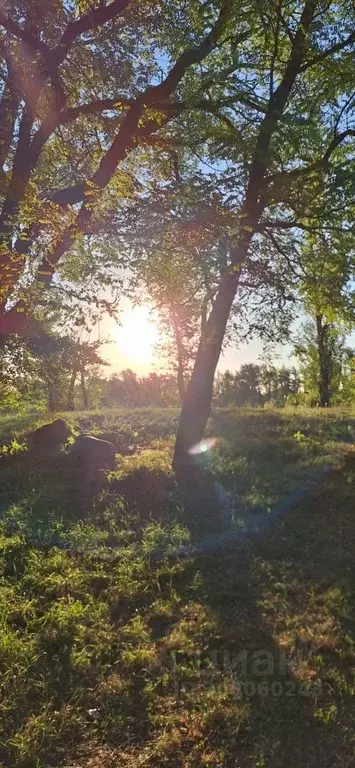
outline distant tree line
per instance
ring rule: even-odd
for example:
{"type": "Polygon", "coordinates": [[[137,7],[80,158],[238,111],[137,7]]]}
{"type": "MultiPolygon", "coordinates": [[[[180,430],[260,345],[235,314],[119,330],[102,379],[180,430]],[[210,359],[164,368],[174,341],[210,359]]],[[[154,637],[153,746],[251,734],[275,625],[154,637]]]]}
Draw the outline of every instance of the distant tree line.
{"type": "Polygon", "coordinates": [[[227,371],[216,378],[214,393],[214,404],[220,407],[249,405],[253,406],[269,404],[278,407],[288,405],[303,405],[313,407],[328,407],[333,405],[350,404],[355,402],[355,351],[346,344],[346,335],[344,327],[328,321],[324,315],[317,313],[310,316],[301,326],[294,344],[293,352],[299,363],[298,367],[277,367],[271,362],[260,364],[244,364],[234,373],[227,371]]]}
{"type": "MultiPolygon", "coordinates": [[[[24,340],[11,335],[0,348],[0,410],[47,410],[52,412],[100,408],[155,406],[159,407],[178,406],[181,401],[180,371],[172,365],[171,372],[141,376],[129,369],[106,376],[107,364],[101,355],[99,341],[83,340],[74,335],[58,335],[52,330],[52,336],[24,340]]],[[[355,353],[346,343],[348,328],[330,321],[321,313],[312,313],[299,329],[293,347],[294,355],[298,362],[298,367],[276,366],[271,353],[261,364],[244,364],[236,371],[226,371],[216,377],[213,395],[213,406],[221,407],[306,405],[324,407],[355,402],[355,353]]]]}
{"type": "Polygon", "coordinates": [[[259,406],[268,403],[283,407],[292,395],[298,395],[301,389],[301,381],[299,373],[295,368],[288,368],[284,366],[278,368],[273,365],[244,364],[234,373],[227,371],[217,377],[215,386],[214,401],[215,405],[220,407],[231,406],[242,406],[246,405],[259,406]]]}
{"type": "Polygon", "coordinates": [[[101,397],[101,402],[102,406],[115,407],[124,406],[128,407],[151,406],[177,406],[179,402],[179,397],[177,381],[175,376],[170,374],[161,374],[151,373],[146,376],[139,377],[131,370],[127,369],[118,374],[114,375],[107,380],[100,379],[101,397]]]}
{"type": "Polygon", "coordinates": [[[18,337],[9,338],[0,350],[0,410],[47,410],[51,412],[77,410],[102,407],[125,407],[178,405],[179,399],[176,375],[151,373],[140,378],[132,370],[125,370],[110,377],[104,376],[104,368],[107,364],[100,354],[98,342],[74,340],[69,336],[47,337],[45,345],[43,336],[38,343],[35,339],[20,342],[18,337]]]}

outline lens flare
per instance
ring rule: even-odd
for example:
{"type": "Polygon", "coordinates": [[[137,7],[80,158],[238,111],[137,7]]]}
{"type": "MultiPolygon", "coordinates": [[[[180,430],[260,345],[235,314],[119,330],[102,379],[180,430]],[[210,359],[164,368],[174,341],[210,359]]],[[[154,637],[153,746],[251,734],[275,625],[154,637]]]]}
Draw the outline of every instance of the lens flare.
{"type": "Polygon", "coordinates": [[[217,438],[207,438],[197,444],[188,450],[190,455],[198,455],[205,454],[212,449],[217,442],[217,438]]]}

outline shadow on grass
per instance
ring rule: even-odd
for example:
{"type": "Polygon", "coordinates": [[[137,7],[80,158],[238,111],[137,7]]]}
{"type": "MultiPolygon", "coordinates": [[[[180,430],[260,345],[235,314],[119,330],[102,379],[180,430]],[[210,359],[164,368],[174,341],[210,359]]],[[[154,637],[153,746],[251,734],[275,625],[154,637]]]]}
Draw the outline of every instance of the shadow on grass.
{"type": "MultiPolygon", "coordinates": [[[[107,504],[123,497],[136,522],[138,546],[152,520],[166,527],[175,519],[189,530],[192,544],[179,547],[170,555],[134,554],[131,559],[101,567],[93,587],[92,570],[98,567],[94,559],[88,559],[85,587],[109,607],[109,619],[102,630],[93,615],[91,634],[80,652],[85,659],[99,634],[105,650],[93,654],[93,661],[74,664],[75,646],[85,625],[83,616],[75,616],[69,626],[50,620],[39,633],[38,648],[46,659],[37,668],[38,680],[45,679],[50,699],[59,711],[78,697],[82,756],[78,758],[72,725],[70,744],[51,735],[48,747],[20,766],[33,766],[49,759],[52,765],[87,765],[97,747],[98,763],[105,768],[118,760],[126,767],[143,762],[151,768],[194,768],[198,766],[258,768],[329,768],[353,765],[355,716],[353,703],[355,655],[355,566],[354,562],[355,528],[354,508],[355,463],[349,458],[343,467],[313,479],[313,485],[298,488],[299,496],[290,494],[279,515],[253,508],[239,521],[232,489],[224,481],[226,475],[208,469],[177,478],[163,469],[133,468],[124,477],[112,478],[101,499],[92,500],[97,521],[104,527],[107,504]],[[88,727],[86,710],[97,712],[98,720],[88,727]],[[106,764],[102,751],[104,746],[111,750],[106,764]]],[[[32,502],[33,521],[37,526],[50,510],[71,520],[88,513],[88,502],[65,454],[36,466],[27,454],[6,465],[7,492],[20,502],[33,488],[39,493],[32,502]]],[[[69,571],[64,592],[55,593],[55,607],[72,610],[80,592],[81,574],[74,576],[85,561],[67,553],[63,568],[69,571]]],[[[5,576],[20,584],[26,570],[26,552],[20,549],[5,556],[5,576]]],[[[30,696],[15,725],[19,727],[35,706],[30,696]]],[[[36,591],[28,574],[24,584],[33,600],[36,591]]],[[[274,464],[263,457],[262,471],[265,478],[274,464]]],[[[273,471],[283,473],[282,450],[273,471]]],[[[43,589],[40,573],[36,589],[43,589]]],[[[301,456],[304,447],[295,445],[301,456]]]]}
{"type": "MultiPolygon", "coordinates": [[[[299,496],[293,496],[268,528],[262,524],[253,529],[253,538],[242,545],[231,537],[228,504],[212,474],[201,473],[178,479],[181,519],[191,532],[195,555],[191,564],[191,581],[198,581],[198,588],[181,592],[187,601],[196,598],[215,619],[214,631],[202,629],[193,648],[182,654],[182,671],[179,684],[184,692],[179,700],[180,713],[187,725],[199,722],[202,734],[211,749],[223,750],[223,765],[265,765],[273,768],[313,766],[349,766],[354,758],[353,732],[355,724],[353,671],[355,660],[355,564],[353,556],[355,541],[355,461],[349,457],[340,469],[321,473],[299,496]],[[196,655],[203,661],[197,678],[186,672],[196,655]],[[214,699],[208,717],[204,711],[212,690],[214,699]]],[[[185,754],[194,747],[187,736],[180,744],[182,755],[176,765],[190,765],[185,754]]],[[[166,765],[172,757],[168,749],[161,759],[155,758],[154,765],[166,765]]],[[[196,766],[202,756],[196,753],[196,766]]],[[[187,619],[184,632],[190,631],[187,619]]]]}
{"type": "MultiPolygon", "coordinates": [[[[221,699],[215,694],[216,711],[212,709],[207,720],[201,717],[201,729],[210,749],[222,750],[224,766],[267,766],[271,768],[314,766],[349,766],[354,759],[354,741],[355,711],[353,702],[355,650],[355,565],[353,554],[355,543],[355,461],[350,458],[341,469],[330,471],[303,499],[302,503],[244,545],[217,547],[212,555],[207,552],[194,558],[192,565],[193,580],[199,584],[192,594],[215,619],[214,631],[201,629],[194,652],[204,660],[213,658],[222,668],[223,675],[209,677],[210,669],[191,682],[187,676],[187,692],[183,706],[186,722],[196,724],[212,689],[221,691],[221,699]]],[[[191,484],[191,515],[184,518],[194,537],[206,537],[205,506],[201,489],[197,490],[196,479],[191,484]]],[[[209,503],[220,500],[208,475],[199,477],[209,503]]],[[[214,520],[217,533],[219,520],[215,514],[214,520]]]]}

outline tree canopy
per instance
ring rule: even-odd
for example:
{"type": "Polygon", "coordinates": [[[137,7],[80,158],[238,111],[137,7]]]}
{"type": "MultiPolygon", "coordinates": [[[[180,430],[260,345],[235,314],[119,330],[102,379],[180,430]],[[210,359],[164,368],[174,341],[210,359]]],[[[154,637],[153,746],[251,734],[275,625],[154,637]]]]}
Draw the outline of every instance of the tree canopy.
{"type": "MultiPolygon", "coordinates": [[[[322,0],[218,1],[159,2],[128,0],[73,2],[4,1],[0,15],[1,91],[0,266],[1,270],[0,329],[3,333],[32,331],[35,313],[59,292],[99,304],[99,286],[120,289],[124,267],[132,267],[132,247],[141,271],[144,260],[149,273],[147,284],[171,317],[173,306],[168,289],[176,270],[187,271],[201,301],[185,321],[185,340],[197,354],[185,395],[176,453],[176,463],[201,436],[210,410],[214,375],[228,324],[241,325],[245,306],[255,311],[252,326],[259,332],[282,323],[282,309],[296,297],[302,272],[310,259],[314,261],[313,280],[325,278],[319,271],[325,249],[338,255],[327,259],[331,274],[352,277],[354,193],[355,99],[353,80],[355,11],[351,0],[339,3],[322,0]],[[137,208],[146,207],[146,226],[132,238],[132,226],[137,208]],[[205,317],[196,336],[197,313],[205,317]],[[198,206],[191,198],[191,190],[201,195],[198,206]],[[322,244],[315,259],[313,243],[322,244]],[[218,247],[227,241],[222,257],[218,247]]],[[[181,302],[188,298],[180,289],[176,298],[181,302]]]]}

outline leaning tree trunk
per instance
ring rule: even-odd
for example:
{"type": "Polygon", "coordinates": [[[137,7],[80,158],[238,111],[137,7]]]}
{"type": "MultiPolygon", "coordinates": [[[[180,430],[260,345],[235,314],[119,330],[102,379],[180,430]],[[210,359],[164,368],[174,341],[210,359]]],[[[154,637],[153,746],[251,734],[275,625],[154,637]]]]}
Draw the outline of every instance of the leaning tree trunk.
{"type": "Polygon", "coordinates": [[[178,394],[179,394],[180,401],[182,404],[184,399],[185,393],[185,387],[184,370],[182,362],[181,362],[179,358],[178,364],[177,377],[178,394]]]}
{"type": "Polygon", "coordinates": [[[193,463],[189,450],[201,441],[206,424],[210,414],[213,390],[214,375],[219,358],[228,319],[239,281],[240,272],[235,271],[225,275],[222,281],[200,342],[192,375],[185,396],[180,417],[175,447],[173,463],[174,469],[178,470],[193,463]]]}
{"type": "MultiPolygon", "coordinates": [[[[317,0],[306,0],[302,12],[298,28],[292,39],[291,50],[283,75],[275,90],[271,89],[270,98],[260,128],[250,168],[244,206],[241,212],[240,222],[243,222],[241,240],[232,255],[232,264],[241,267],[245,260],[252,235],[266,204],[265,192],[267,187],[266,174],[270,161],[270,146],[273,135],[286,106],[290,94],[301,68],[308,44],[307,35],[317,7],[317,0]]],[[[199,347],[191,380],[185,396],[180,418],[173,462],[176,469],[190,463],[189,452],[192,446],[200,441],[210,412],[213,388],[213,380],[221,349],[226,326],[239,280],[240,271],[229,273],[223,278],[203,334],[199,347]]]]}

